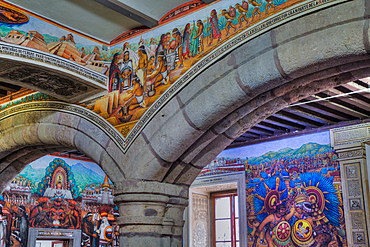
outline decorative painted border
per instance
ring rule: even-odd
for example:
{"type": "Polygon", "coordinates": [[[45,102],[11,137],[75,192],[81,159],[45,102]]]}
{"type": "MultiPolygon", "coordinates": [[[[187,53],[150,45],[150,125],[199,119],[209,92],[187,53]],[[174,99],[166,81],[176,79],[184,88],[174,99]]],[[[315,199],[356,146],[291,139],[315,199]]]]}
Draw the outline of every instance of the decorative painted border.
{"type": "Polygon", "coordinates": [[[127,152],[123,148],[124,144],[124,140],[122,135],[109,123],[99,115],[89,110],[84,107],[72,104],[56,101],[42,101],[40,102],[31,102],[18,105],[10,107],[7,109],[0,112],[0,122],[5,119],[11,116],[15,115],[19,113],[35,111],[46,111],[44,110],[52,111],[65,112],[73,114],[82,117],[98,127],[106,134],[111,138],[111,139],[118,147],[122,152],[127,152]]]}
{"type": "Polygon", "coordinates": [[[11,44],[3,42],[0,42],[0,54],[8,55],[37,61],[48,64],[74,72],[93,80],[105,87],[106,86],[107,76],[91,69],[85,67],[69,60],[58,56],[53,54],[51,54],[34,49],[29,48],[11,44]]]}
{"type": "Polygon", "coordinates": [[[231,51],[252,39],[274,28],[291,20],[313,11],[347,1],[349,0],[309,0],[286,9],[285,11],[269,17],[239,34],[229,41],[216,48],[201,60],[194,65],[175,82],[170,88],[166,90],[144,114],[135,125],[128,135],[124,140],[123,148],[126,152],[136,138],[159,110],[183,88],[196,76],[217,61],[217,57],[221,57],[231,51]]]}

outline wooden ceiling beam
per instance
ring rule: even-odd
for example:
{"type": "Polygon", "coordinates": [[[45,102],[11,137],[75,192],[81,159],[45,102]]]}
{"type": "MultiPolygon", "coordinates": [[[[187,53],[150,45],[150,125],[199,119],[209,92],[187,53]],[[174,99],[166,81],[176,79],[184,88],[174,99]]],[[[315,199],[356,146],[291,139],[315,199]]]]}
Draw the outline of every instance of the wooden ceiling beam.
{"type": "MultiPolygon", "coordinates": [[[[311,106],[311,107],[319,109],[325,112],[327,112],[337,116],[339,116],[346,119],[347,120],[354,120],[358,119],[358,118],[352,115],[342,112],[336,110],[326,106],[320,104],[316,102],[310,102],[311,103],[307,103],[307,105],[311,106]]],[[[302,100],[299,102],[308,102],[310,101],[305,99],[306,100],[302,100]]]]}
{"type": "MultiPolygon", "coordinates": [[[[354,93],[349,96],[357,99],[367,104],[370,104],[370,99],[358,93],[354,93]]],[[[343,86],[337,86],[339,87],[335,87],[335,89],[343,93],[352,93],[353,91],[343,86]]]]}
{"type": "MultiPolygon", "coordinates": [[[[362,115],[366,117],[370,117],[370,111],[368,111],[364,109],[349,103],[344,101],[337,98],[331,98],[327,100],[333,104],[335,104],[340,107],[350,109],[348,110],[353,111],[362,115]]],[[[318,93],[317,96],[323,98],[330,97],[330,95],[328,95],[325,93],[318,93]]]]}
{"type": "Polygon", "coordinates": [[[303,125],[309,125],[315,127],[322,127],[324,124],[305,118],[301,116],[296,115],[292,113],[282,110],[274,114],[282,116],[286,118],[294,120],[298,122],[303,125]]]}
{"type": "Polygon", "coordinates": [[[307,127],[306,126],[296,123],[283,119],[273,116],[271,116],[267,118],[267,120],[278,123],[279,124],[280,124],[294,128],[294,129],[303,130],[307,127]]]}
{"type": "Polygon", "coordinates": [[[330,124],[337,123],[341,121],[341,120],[338,119],[330,116],[328,115],[322,114],[316,111],[308,109],[304,107],[300,106],[294,106],[289,108],[293,110],[294,111],[299,112],[303,114],[305,114],[314,118],[316,118],[324,121],[330,124]]]}

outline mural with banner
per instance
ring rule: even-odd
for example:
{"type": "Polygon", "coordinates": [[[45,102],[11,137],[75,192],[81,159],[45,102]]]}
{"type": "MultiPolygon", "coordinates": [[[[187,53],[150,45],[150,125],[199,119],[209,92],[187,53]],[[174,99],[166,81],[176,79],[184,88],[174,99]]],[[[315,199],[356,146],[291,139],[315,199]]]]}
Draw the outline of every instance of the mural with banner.
{"type": "Polygon", "coordinates": [[[6,188],[0,198],[1,212],[0,210],[1,220],[0,235],[2,236],[0,246],[27,246],[27,236],[29,228],[75,229],[82,229],[82,241],[81,246],[119,246],[117,218],[119,216],[118,209],[113,202],[113,185],[99,166],[94,163],[81,160],[63,158],[47,155],[29,164],[6,188]]]}

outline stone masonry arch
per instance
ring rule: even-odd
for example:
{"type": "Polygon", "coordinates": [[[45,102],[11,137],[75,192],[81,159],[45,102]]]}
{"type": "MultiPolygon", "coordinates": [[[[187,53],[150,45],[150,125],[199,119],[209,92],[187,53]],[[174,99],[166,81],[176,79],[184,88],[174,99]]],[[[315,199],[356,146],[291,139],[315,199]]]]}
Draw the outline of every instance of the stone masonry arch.
{"type": "MultiPolygon", "coordinates": [[[[357,0],[343,3],[303,16],[273,29],[235,49],[197,76],[161,109],[148,124],[137,138],[125,155],[125,164],[136,164],[128,180],[121,182],[116,194],[125,194],[129,184],[146,181],[155,181],[161,184],[175,184],[181,186],[189,186],[204,166],[208,163],[237,137],[256,124],[274,113],[295,102],[308,96],[351,81],[369,76],[370,57],[369,34],[369,1],[357,0]]],[[[123,227],[121,234],[124,240],[129,243],[145,241],[143,235],[135,235],[135,229],[123,227]]],[[[133,200],[139,202],[145,199],[132,196],[130,202],[125,207],[125,201],[118,197],[117,201],[122,202],[121,207],[129,209],[133,200]]],[[[143,211],[138,210],[135,217],[126,220],[134,222],[137,218],[144,217],[143,211]]]]}
{"type": "Polygon", "coordinates": [[[119,147],[122,143],[114,133],[118,133],[101,118],[90,119],[97,115],[78,106],[69,105],[70,109],[60,107],[50,108],[54,104],[67,105],[63,103],[54,102],[32,103],[33,104],[49,104],[49,107],[30,106],[30,112],[23,108],[29,105],[24,104],[10,108],[0,115],[1,146],[0,159],[1,176],[14,175],[32,159],[34,155],[67,148],[75,148],[86,154],[101,166],[115,184],[115,201],[120,207],[120,230],[121,246],[181,246],[182,221],[182,213],[187,204],[188,188],[203,167],[236,138],[255,124],[294,102],[313,94],[354,80],[370,76],[370,49],[369,32],[370,0],[355,0],[342,3],[305,15],[267,31],[254,39],[236,48],[193,79],[155,115],[125,154],[119,147]],[[71,108],[79,109],[72,114],[71,108]]]}

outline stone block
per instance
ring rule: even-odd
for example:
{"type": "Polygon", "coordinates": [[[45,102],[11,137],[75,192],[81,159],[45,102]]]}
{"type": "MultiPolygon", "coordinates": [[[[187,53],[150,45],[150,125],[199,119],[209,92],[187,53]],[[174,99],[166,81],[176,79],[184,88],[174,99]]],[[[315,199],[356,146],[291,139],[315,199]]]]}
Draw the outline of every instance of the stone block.
{"type": "MultiPolygon", "coordinates": [[[[173,162],[177,160],[183,152],[185,152],[193,143],[196,140],[204,133],[195,127],[189,118],[187,118],[187,111],[182,110],[177,112],[176,115],[168,119],[163,123],[161,127],[162,131],[156,131],[151,139],[149,139],[151,145],[154,151],[163,159],[169,162],[173,162]]],[[[146,135],[147,129],[142,130],[146,135]]]]}
{"type": "Polygon", "coordinates": [[[78,130],[82,132],[88,136],[93,140],[103,147],[106,147],[107,143],[109,140],[110,139],[106,133],[99,127],[89,121],[85,119],[81,119],[78,128],[78,130]]]}
{"type": "Polygon", "coordinates": [[[296,39],[284,44],[280,45],[276,48],[282,69],[292,78],[296,78],[337,66],[347,63],[357,61],[359,56],[367,54],[363,42],[364,27],[365,21],[356,21],[318,31],[296,39]]]}
{"type": "Polygon", "coordinates": [[[62,112],[61,115],[60,121],[60,125],[62,125],[77,129],[78,126],[81,118],[78,116],[71,114],[62,112]]]}
{"type": "Polygon", "coordinates": [[[66,147],[76,148],[75,147],[74,139],[78,131],[75,129],[65,126],[60,125],[58,129],[56,135],[58,143],[63,146],[66,147]]]}
{"type": "Polygon", "coordinates": [[[59,144],[56,138],[56,134],[58,130],[59,127],[60,126],[52,123],[40,123],[39,125],[38,132],[38,136],[41,142],[45,144],[54,144],[58,145],[59,144]]]}

